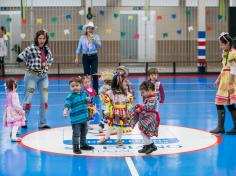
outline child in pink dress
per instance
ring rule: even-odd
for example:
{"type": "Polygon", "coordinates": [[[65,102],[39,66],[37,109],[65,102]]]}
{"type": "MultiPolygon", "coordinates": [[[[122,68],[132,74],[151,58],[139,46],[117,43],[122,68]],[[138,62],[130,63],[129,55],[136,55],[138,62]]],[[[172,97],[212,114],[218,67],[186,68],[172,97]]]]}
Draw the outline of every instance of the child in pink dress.
{"type": "Polygon", "coordinates": [[[91,82],[91,75],[87,75],[82,77],[83,85],[83,87],[84,85],[83,90],[86,92],[91,96],[91,100],[92,100],[88,105],[88,119],[89,121],[87,122],[92,121],[93,121],[95,117],[96,111],[97,113],[96,106],[93,102],[93,98],[96,96],[94,88],[90,85],[92,85],[91,82]]]}
{"type": "Polygon", "coordinates": [[[11,135],[11,141],[15,142],[20,141],[21,141],[21,138],[19,138],[15,135],[17,135],[18,128],[24,125],[25,125],[25,113],[21,105],[20,104],[19,97],[17,91],[17,83],[15,79],[13,78],[9,78],[6,80],[7,98],[7,103],[5,107],[4,114],[3,113],[4,123],[5,127],[11,127],[11,132],[10,137],[11,135]]]}

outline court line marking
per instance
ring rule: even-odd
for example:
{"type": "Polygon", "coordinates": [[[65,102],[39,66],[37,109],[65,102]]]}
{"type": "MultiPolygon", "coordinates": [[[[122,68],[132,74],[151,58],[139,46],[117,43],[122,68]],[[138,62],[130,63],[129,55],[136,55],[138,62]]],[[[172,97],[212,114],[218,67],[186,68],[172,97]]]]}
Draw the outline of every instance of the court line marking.
{"type": "Polygon", "coordinates": [[[133,162],[131,158],[132,157],[125,157],[126,162],[129,168],[130,172],[132,176],[139,176],[139,175],[136,168],[135,167],[133,162]]]}
{"type": "MultiPolygon", "coordinates": [[[[215,82],[207,83],[202,83],[196,82],[188,83],[190,82],[177,83],[173,83],[165,82],[162,81],[160,82],[164,85],[179,85],[177,84],[182,85],[213,85],[214,83],[215,82]]],[[[69,84],[49,84],[49,87],[64,86],[69,87],[69,84]]],[[[24,85],[22,84],[18,84],[18,87],[23,87],[24,85]]],[[[134,82],[134,84],[132,81],[132,84],[136,85],[140,85],[139,84],[134,82]]],[[[0,85],[0,87],[4,87],[4,85],[0,85]]],[[[142,79],[141,81],[143,81],[142,79]]]]}
{"type": "MultiPolygon", "coordinates": [[[[215,102],[171,102],[169,103],[164,103],[164,105],[184,105],[189,104],[187,105],[192,104],[215,104],[215,102]]],[[[49,107],[52,107],[56,106],[56,107],[60,106],[64,106],[63,102],[62,104],[49,104],[49,107]]],[[[30,105],[34,107],[38,107],[41,105],[30,105]]],[[[5,107],[5,105],[3,104],[1,105],[0,106],[1,107],[5,107]]]]}
{"type": "MultiPolygon", "coordinates": [[[[188,90],[184,89],[186,90],[165,90],[165,93],[169,93],[184,92],[216,92],[215,88],[214,90],[207,90],[203,89],[199,90],[188,90]]],[[[50,92],[50,91],[47,93],[52,94],[66,94],[70,93],[70,91],[66,92],[58,92],[60,91],[50,92]]],[[[17,93],[20,95],[22,95],[25,94],[21,91],[17,93]]],[[[5,92],[0,92],[0,95],[4,95],[7,93],[5,92]]],[[[38,91],[35,93],[33,94],[39,94],[38,91]]]]}

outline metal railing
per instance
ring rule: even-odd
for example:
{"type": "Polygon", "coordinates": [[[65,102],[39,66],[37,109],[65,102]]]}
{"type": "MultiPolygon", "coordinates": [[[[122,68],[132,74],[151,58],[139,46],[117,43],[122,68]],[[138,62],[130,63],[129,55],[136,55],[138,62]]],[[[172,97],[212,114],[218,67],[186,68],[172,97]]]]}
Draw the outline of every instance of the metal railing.
{"type": "MultiPolygon", "coordinates": [[[[164,74],[166,73],[170,74],[189,73],[195,74],[200,73],[196,64],[196,62],[181,62],[181,63],[173,61],[174,62],[108,62],[110,63],[104,62],[99,62],[98,72],[105,71],[113,71],[116,66],[122,65],[126,66],[129,70],[130,74],[147,74],[147,72],[150,68],[154,67],[158,68],[160,74],[164,74]]],[[[52,75],[66,75],[83,74],[83,67],[82,63],[74,64],[76,63],[53,63],[52,67],[49,68],[49,74],[52,75]]],[[[5,63],[4,66],[4,70],[0,69],[0,75],[4,76],[15,75],[23,75],[25,70],[25,66],[24,64],[12,63],[5,63]]],[[[208,61],[207,64],[206,69],[204,73],[215,73],[220,71],[221,69],[221,64],[220,62],[212,61],[208,61]]],[[[1,64],[0,68],[2,68],[3,68],[1,64]]]]}

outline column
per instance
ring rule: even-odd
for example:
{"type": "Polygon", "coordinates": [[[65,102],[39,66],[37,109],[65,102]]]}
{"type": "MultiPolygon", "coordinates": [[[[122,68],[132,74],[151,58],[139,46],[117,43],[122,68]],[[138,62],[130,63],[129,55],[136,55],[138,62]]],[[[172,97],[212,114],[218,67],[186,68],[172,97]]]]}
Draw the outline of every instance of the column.
{"type": "Polygon", "coordinates": [[[197,60],[198,72],[201,73],[205,73],[206,71],[206,21],[205,6],[206,8],[205,0],[198,0],[198,55],[197,60]]]}

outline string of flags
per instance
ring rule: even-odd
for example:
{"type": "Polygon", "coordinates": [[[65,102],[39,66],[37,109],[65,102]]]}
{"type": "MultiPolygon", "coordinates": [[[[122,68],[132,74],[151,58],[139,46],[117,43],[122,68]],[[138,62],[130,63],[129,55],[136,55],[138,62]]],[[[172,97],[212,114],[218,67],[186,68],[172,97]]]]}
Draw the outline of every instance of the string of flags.
{"type": "MultiPolygon", "coordinates": [[[[62,16],[53,16],[48,20],[46,19],[40,18],[36,18],[35,20],[35,24],[38,25],[44,25],[46,20],[46,24],[49,22],[53,24],[56,24],[61,21],[64,20],[68,21],[73,19],[73,15],[71,14],[66,14],[62,16]]],[[[21,21],[22,25],[26,25],[28,21],[27,22],[26,8],[24,8],[25,4],[25,0],[21,0],[22,2],[22,6],[21,11],[22,9],[21,16],[22,16],[21,21]]],[[[157,22],[163,22],[169,18],[161,15],[157,15],[156,18],[157,22]]],[[[112,18],[117,20],[120,16],[120,12],[113,12],[112,14],[112,18]]],[[[178,19],[178,15],[175,13],[171,13],[169,17],[170,19],[174,20],[178,19]]],[[[103,17],[105,16],[105,10],[101,8],[98,12],[98,16],[103,17]]],[[[71,34],[70,29],[66,27],[63,31],[64,35],[67,36],[71,34]]],[[[176,35],[182,35],[183,33],[183,29],[177,27],[176,31],[176,35]]],[[[188,8],[184,11],[184,15],[187,17],[191,16],[191,12],[188,8]]],[[[113,32],[112,28],[106,27],[104,29],[107,34],[111,34],[113,32]]],[[[128,23],[130,20],[130,22],[134,20],[136,16],[132,15],[128,15],[127,17],[128,23]]],[[[78,12],[79,16],[84,16],[85,14],[85,10],[81,8],[78,12]]],[[[12,18],[8,15],[5,19],[7,23],[11,23],[12,22],[12,18]]],[[[163,38],[167,38],[169,37],[169,33],[167,32],[162,32],[162,36],[163,38]]],[[[190,25],[190,26],[187,27],[187,30],[190,34],[190,32],[194,31],[194,27],[190,25]]],[[[140,34],[136,33],[138,34],[133,34],[132,37],[134,39],[140,39],[140,34]]],[[[78,24],[77,28],[79,31],[83,31],[83,24],[78,24]]],[[[122,31],[120,33],[120,37],[125,39],[126,35],[126,32],[122,31]]],[[[56,34],[55,32],[51,31],[49,34],[51,38],[55,38],[56,34]]],[[[217,15],[217,17],[216,17],[219,21],[223,19],[223,17],[222,13],[217,15]]],[[[213,27],[211,25],[207,25],[206,28],[207,31],[212,31],[213,27]]],[[[20,34],[21,39],[24,39],[26,36],[25,32],[20,34]]],[[[148,17],[145,16],[141,18],[143,21],[147,21],[148,17]]],[[[206,10],[206,15],[210,14],[209,10],[206,10]]],[[[154,38],[154,36],[150,34],[149,38],[154,38]]],[[[9,37],[12,34],[8,33],[9,37]]]]}

